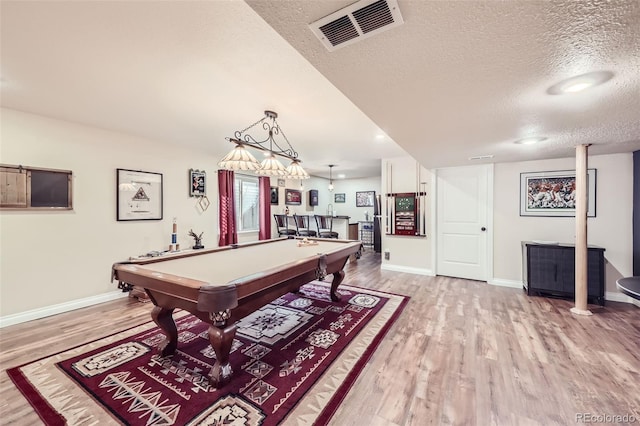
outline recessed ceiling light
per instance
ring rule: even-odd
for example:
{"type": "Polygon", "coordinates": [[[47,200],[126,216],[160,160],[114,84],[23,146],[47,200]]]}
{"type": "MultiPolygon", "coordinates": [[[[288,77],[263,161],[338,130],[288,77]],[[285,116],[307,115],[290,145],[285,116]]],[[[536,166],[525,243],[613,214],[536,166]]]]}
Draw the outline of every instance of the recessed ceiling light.
{"type": "Polygon", "coordinates": [[[547,139],[546,137],[527,137],[529,138],[524,138],[516,141],[513,143],[517,144],[528,145],[538,143],[543,141],[547,139]]]}
{"type": "Polygon", "coordinates": [[[562,89],[564,93],[575,93],[586,89],[592,86],[592,83],[587,81],[576,81],[566,86],[562,89]]]}
{"type": "Polygon", "coordinates": [[[378,134],[377,136],[376,134],[376,139],[380,140],[384,139],[385,136],[382,134],[378,134]]]}
{"type": "Polygon", "coordinates": [[[337,177],[340,178],[344,178],[347,176],[344,174],[338,174],[337,177]]]}
{"type": "Polygon", "coordinates": [[[614,74],[609,71],[596,71],[572,77],[562,81],[550,87],[547,91],[548,94],[558,95],[563,94],[576,93],[603,83],[611,79],[614,74]]]}

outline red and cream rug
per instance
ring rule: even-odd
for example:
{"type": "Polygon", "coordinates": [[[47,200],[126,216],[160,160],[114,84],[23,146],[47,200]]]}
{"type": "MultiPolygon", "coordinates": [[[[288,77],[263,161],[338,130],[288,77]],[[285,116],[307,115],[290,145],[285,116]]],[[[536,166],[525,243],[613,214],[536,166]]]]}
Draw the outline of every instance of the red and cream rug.
{"type": "Polygon", "coordinates": [[[230,359],[234,374],[230,383],[218,391],[209,385],[207,374],[215,358],[207,337],[208,326],[186,312],[175,314],[179,333],[178,349],[174,357],[158,358],[155,348],[164,338],[162,332],[150,322],[9,370],[8,374],[47,425],[118,423],[132,425],[273,425],[285,422],[322,425],[328,422],[378,344],[407,303],[407,297],[347,286],[340,286],[341,302],[330,302],[328,283],[314,282],[303,286],[299,294],[287,294],[240,321],[230,359]]]}

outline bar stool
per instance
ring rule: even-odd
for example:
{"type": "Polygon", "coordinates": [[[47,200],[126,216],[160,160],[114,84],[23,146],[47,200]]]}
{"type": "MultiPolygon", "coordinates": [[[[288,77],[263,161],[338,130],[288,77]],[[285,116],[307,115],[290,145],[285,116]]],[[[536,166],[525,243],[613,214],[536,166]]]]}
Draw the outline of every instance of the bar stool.
{"type": "Polygon", "coordinates": [[[310,237],[317,237],[317,232],[310,229],[309,222],[309,217],[306,215],[300,215],[294,214],[293,216],[297,231],[297,236],[310,237]]]}
{"type": "Polygon", "coordinates": [[[318,230],[318,234],[320,238],[333,238],[338,239],[338,232],[332,231],[332,223],[333,217],[324,215],[315,215],[314,214],[318,230]]]}
{"type": "Polygon", "coordinates": [[[281,214],[273,214],[278,231],[278,237],[287,236],[295,236],[297,231],[293,229],[289,229],[288,224],[288,216],[281,214]]]}

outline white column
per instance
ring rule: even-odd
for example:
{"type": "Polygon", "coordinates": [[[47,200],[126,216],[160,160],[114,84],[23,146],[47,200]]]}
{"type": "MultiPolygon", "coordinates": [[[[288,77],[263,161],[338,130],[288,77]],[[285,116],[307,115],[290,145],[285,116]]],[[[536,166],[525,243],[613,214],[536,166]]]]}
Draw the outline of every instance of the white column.
{"type": "Polygon", "coordinates": [[[587,193],[588,189],[587,172],[588,145],[580,145],[576,147],[576,212],[575,216],[576,230],[575,253],[575,305],[571,310],[572,314],[585,315],[593,314],[587,309],[588,289],[587,282],[588,272],[587,227],[587,193]]]}

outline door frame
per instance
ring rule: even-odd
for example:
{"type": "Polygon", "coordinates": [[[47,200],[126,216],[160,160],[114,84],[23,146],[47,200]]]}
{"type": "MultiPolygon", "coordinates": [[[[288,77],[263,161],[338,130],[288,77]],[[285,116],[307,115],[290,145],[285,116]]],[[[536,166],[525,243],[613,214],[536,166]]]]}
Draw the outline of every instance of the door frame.
{"type": "Polygon", "coordinates": [[[478,168],[485,168],[487,173],[487,196],[486,201],[487,215],[486,219],[487,223],[485,270],[486,272],[485,281],[490,284],[493,280],[493,275],[494,271],[493,264],[494,230],[494,216],[493,212],[494,196],[494,163],[480,165],[453,167],[434,169],[430,189],[431,194],[433,194],[430,212],[432,219],[430,233],[433,237],[431,240],[431,265],[433,265],[433,275],[438,275],[437,230],[439,219],[437,215],[438,190],[439,190],[437,183],[440,170],[445,169],[449,170],[467,168],[471,167],[478,168]]]}

